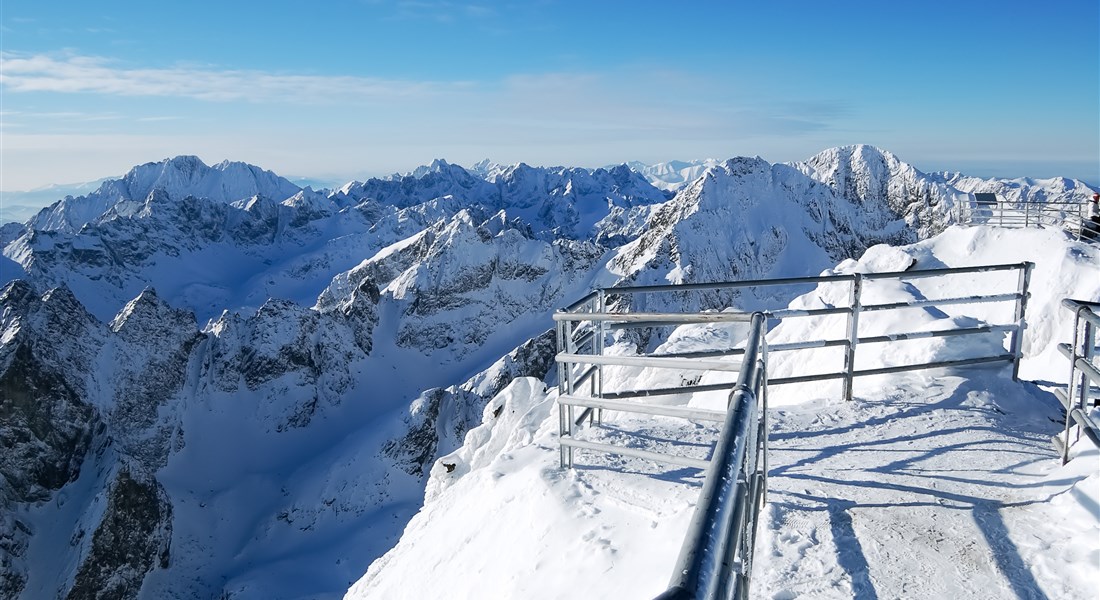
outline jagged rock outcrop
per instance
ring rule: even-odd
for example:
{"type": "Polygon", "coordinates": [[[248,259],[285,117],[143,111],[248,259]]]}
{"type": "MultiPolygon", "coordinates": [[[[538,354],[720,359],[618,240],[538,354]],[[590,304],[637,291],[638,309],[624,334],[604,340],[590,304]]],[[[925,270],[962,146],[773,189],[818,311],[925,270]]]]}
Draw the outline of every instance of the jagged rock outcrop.
{"type": "Polygon", "coordinates": [[[139,597],[146,575],[155,568],[168,568],[170,556],[172,513],[171,505],[162,486],[149,476],[136,476],[123,466],[108,488],[104,517],[92,534],[90,548],[76,573],[74,583],[65,596],[66,600],[94,600],[111,599],[120,600],[139,597]]]}
{"type": "Polygon", "coordinates": [[[489,402],[515,379],[522,377],[547,378],[555,364],[556,344],[553,329],[525,342],[488,368],[460,385],[427,390],[414,401],[404,419],[408,431],[402,437],[388,441],[383,448],[383,452],[394,459],[399,466],[410,474],[425,476],[438,456],[448,453],[460,446],[466,433],[481,423],[482,413],[489,402]]]}

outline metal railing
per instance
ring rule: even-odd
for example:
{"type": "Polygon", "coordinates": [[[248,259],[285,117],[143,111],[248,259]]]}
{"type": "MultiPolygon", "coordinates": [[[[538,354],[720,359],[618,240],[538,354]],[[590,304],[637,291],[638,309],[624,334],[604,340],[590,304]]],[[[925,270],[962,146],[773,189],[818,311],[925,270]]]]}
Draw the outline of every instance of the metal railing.
{"type": "Polygon", "coordinates": [[[748,593],[759,511],[766,493],[767,454],[766,389],[767,344],[765,338],[765,317],[760,313],[754,313],[750,322],[750,331],[744,354],[744,367],[729,398],[729,409],[700,493],[700,497],[679,554],[670,586],[657,600],[682,600],[708,598],[746,598],[748,593]]]}
{"type": "Polygon", "coordinates": [[[758,510],[765,496],[767,464],[767,386],[842,379],[844,398],[851,399],[853,378],[915,370],[999,362],[1011,362],[1016,380],[1021,356],[1031,262],[974,267],[696,284],[612,287],[599,289],[556,313],[560,459],[563,467],[572,467],[577,448],[708,470],[699,501],[670,586],[660,599],[744,597],[749,579],[758,510]],[[848,283],[848,305],[809,309],[778,308],[756,312],[611,312],[609,298],[620,308],[641,294],[683,293],[781,286],[805,286],[824,283],[848,283]],[[709,461],[700,459],[577,439],[575,433],[585,422],[602,423],[603,410],[719,422],[724,424],[709,461]],[[628,355],[605,355],[606,339],[610,333],[636,328],[662,328],[695,323],[749,323],[745,345],[716,351],[628,355]],[[990,355],[856,370],[856,349],[862,344],[877,344],[916,339],[999,333],[1009,335],[1009,352],[990,355]],[[1011,323],[873,335],[859,335],[860,316],[866,313],[1010,301],[1014,311],[1011,323]],[[865,283],[883,280],[902,281],[1016,271],[1013,291],[902,302],[866,304],[863,298],[865,283]],[[604,367],[624,366],[738,373],[737,383],[698,384],[698,380],[677,387],[616,390],[605,389],[604,367]],[[771,378],[768,374],[768,354],[776,352],[793,352],[832,347],[844,349],[843,367],[840,371],[771,378]],[[811,339],[779,344],[766,342],[767,327],[783,320],[840,314],[846,317],[845,337],[838,339],[811,339]],[[655,405],[631,400],[653,396],[731,390],[726,412],[686,406],[655,405]]]}
{"type": "Polygon", "coordinates": [[[977,202],[959,203],[957,219],[960,223],[994,225],[1001,227],[1019,228],[1047,226],[1064,228],[1078,239],[1093,239],[1089,232],[1088,202],[1012,202],[999,199],[996,203],[977,202]]]}
{"type": "Polygon", "coordinates": [[[655,313],[602,313],[598,311],[607,296],[598,292],[555,315],[559,342],[565,350],[557,356],[561,386],[559,400],[560,434],[563,466],[572,466],[574,448],[600,451],[707,470],[702,490],[678,559],[671,586],[661,597],[665,600],[718,597],[744,597],[749,582],[757,519],[765,496],[767,465],[767,370],[766,317],[761,313],[717,313],[695,314],[655,313]],[[599,340],[610,325],[626,323],[715,323],[720,322],[748,322],[749,332],[740,362],[671,356],[608,356],[576,353],[582,347],[601,348],[599,340]],[[723,426],[709,461],[574,439],[574,428],[604,409],[634,413],[723,422],[723,426]],[[634,403],[597,397],[602,367],[610,365],[692,369],[738,372],[737,382],[721,384],[724,389],[731,389],[725,412],[695,408],[634,403]],[[578,386],[590,381],[592,397],[578,396],[578,386]],[[575,316],[584,318],[589,326],[574,330],[575,316]],[[577,407],[586,409],[577,419],[574,412],[577,407]],[[588,308],[591,312],[575,313],[579,308],[588,308]]]}
{"type": "Polygon", "coordinates": [[[1060,452],[1063,465],[1069,461],[1070,431],[1076,424],[1078,440],[1082,433],[1096,446],[1100,448],[1100,429],[1086,412],[1091,407],[1090,398],[1094,404],[1100,404],[1100,381],[1100,370],[1094,360],[1098,355],[1096,332],[1100,325],[1100,303],[1068,299],[1063,299],[1062,306],[1075,314],[1072,342],[1058,345],[1058,350],[1070,361],[1070,374],[1066,388],[1056,390],[1056,395],[1062,403],[1066,411],[1065,425],[1062,437],[1052,437],[1056,449],[1060,452]]]}
{"type": "Polygon", "coordinates": [[[845,283],[849,285],[847,305],[810,309],[775,308],[761,311],[772,325],[782,320],[843,314],[846,320],[844,337],[837,339],[804,339],[793,342],[769,344],[769,351],[775,353],[838,347],[844,350],[842,367],[831,372],[800,374],[768,379],[769,386],[842,379],[844,399],[851,400],[854,378],[930,368],[962,366],[994,362],[1013,363],[1013,378],[1017,378],[1032,263],[1021,263],[955,268],[693,284],[612,287],[599,289],[553,316],[559,325],[559,379],[562,395],[571,396],[585,382],[591,382],[591,396],[603,399],[623,399],[728,389],[730,384],[691,385],[668,388],[612,391],[605,389],[602,367],[608,364],[738,371],[723,358],[743,355],[743,349],[733,348],[717,351],[623,357],[602,357],[606,334],[623,329],[660,327],[691,323],[748,321],[750,314],[742,312],[703,313],[607,313],[608,298],[652,294],[814,285],[824,283],[845,283]],[[855,368],[859,345],[889,343],[905,340],[987,334],[1002,333],[1010,336],[1009,352],[1001,354],[865,369],[855,368]],[[860,319],[867,313],[987,303],[1013,303],[1013,315],[1010,322],[930,331],[895,332],[873,336],[860,334],[860,319]],[[977,274],[1017,271],[1015,288],[1001,292],[900,302],[868,304],[864,302],[865,286],[871,282],[886,280],[904,281],[940,277],[957,277],[977,274]],[[567,376],[581,364],[590,365],[577,377],[567,376]],[[585,347],[592,348],[588,355],[578,352],[585,347]]]}

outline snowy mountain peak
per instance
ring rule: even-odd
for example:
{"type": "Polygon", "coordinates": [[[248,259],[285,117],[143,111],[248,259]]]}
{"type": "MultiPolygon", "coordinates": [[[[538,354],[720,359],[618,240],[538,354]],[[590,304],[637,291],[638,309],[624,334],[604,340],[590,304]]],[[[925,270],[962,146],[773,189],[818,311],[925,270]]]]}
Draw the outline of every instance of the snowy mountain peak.
{"type": "Polygon", "coordinates": [[[121,203],[142,202],[157,190],[174,201],[192,196],[226,204],[258,195],[264,196],[282,201],[296,194],[302,189],[274,173],[246,163],[224,161],[211,168],[196,156],[182,155],[176,157],[136,166],[120,179],[106,180],[94,193],[74,198],[68,197],[42,210],[27,223],[29,228],[43,230],[77,231],[86,224],[108,216],[114,217],[128,215],[129,211],[122,209],[111,212],[112,208],[121,203]]]}
{"type": "Polygon", "coordinates": [[[471,166],[468,170],[472,173],[482,178],[490,181],[494,180],[497,176],[508,168],[507,165],[502,165],[485,158],[471,166]]]}
{"type": "Polygon", "coordinates": [[[197,330],[197,325],[193,314],[189,311],[174,308],[159,297],[153,288],[148,287],[132,300],[126,304],[109,325],[111,330],[116,333],[134,334],[154,332],[168,328],[174,330],[179,329],[181,325],[188,331],[197,330]]]}

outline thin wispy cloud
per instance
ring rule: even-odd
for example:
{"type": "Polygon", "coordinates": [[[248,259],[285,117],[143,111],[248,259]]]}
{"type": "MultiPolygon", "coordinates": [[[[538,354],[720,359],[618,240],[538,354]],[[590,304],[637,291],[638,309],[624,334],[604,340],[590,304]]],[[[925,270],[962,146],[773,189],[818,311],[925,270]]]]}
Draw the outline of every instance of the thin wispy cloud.
{"type": "MultiPolygon", "coordinates": [[[[495,8],[483,3],[457,2],[445,0],[398,0],[387,7],[392,10],[391,18],[428,20],[444,23],[450,23],[467,18],[476,20],[496,17],[499,13],[495,8]]],[[[386,3],[371,3],[378,7],[384,7],[386,3]]]]}
{"type": "Polygon", "coordinates": [[[126,96],[150,96],[188,98],[210,101],[290,102],[295,103],[322,104],[351,99],[367,100],[433,96],[461,90],[470,87],[466,82],[405,81],[349,76],[333,76],[286,74],[247,70],[226,70],[209,67],[183,66],[164,68],[127,68],[101,57],[74,55],[55,56],[42,54],[28,55],[0,53],[0,84],[9,92],[35,92],[80,93],[126,96]]]}

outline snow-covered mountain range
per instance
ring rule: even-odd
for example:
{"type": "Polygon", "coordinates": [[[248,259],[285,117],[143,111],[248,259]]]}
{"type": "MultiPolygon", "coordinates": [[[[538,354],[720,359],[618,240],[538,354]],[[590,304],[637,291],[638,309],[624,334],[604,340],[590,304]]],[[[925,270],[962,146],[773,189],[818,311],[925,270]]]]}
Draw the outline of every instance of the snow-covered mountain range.
{"type": "MultiPolygon", "coordinates": [[[[903,244],[929,238],[952,224],[957,204],[986,189],[1033,199],[1084,201],[1093,191],[1074,180],[976,180],[956,175],[922,173],[884,150],[855,146],[828,150],[802,163],[770,164],[757,157],[664,167],[647,175],[624,165],[601,170],[480,164],[469,170],[440,160],[404,176],[349,183],[331,192],[318,192],[248,164],[224,162],[212,167],[186,156],[140,166],[86,195],[59,200],[24,224],[0,229],[0,387],[4,392],[0,422],[0,476],[0,596],[241,598],[337,597],[392,545],[422,501],[427,475],[436,459],[457,449],[497,394],[518,377],[548,378],[553,354],[550,312],[597,285],[813,275],[878,243],[903,244]]],[[[716,296],[701,300],[709,309],[752,299],[716,296]]]]}

